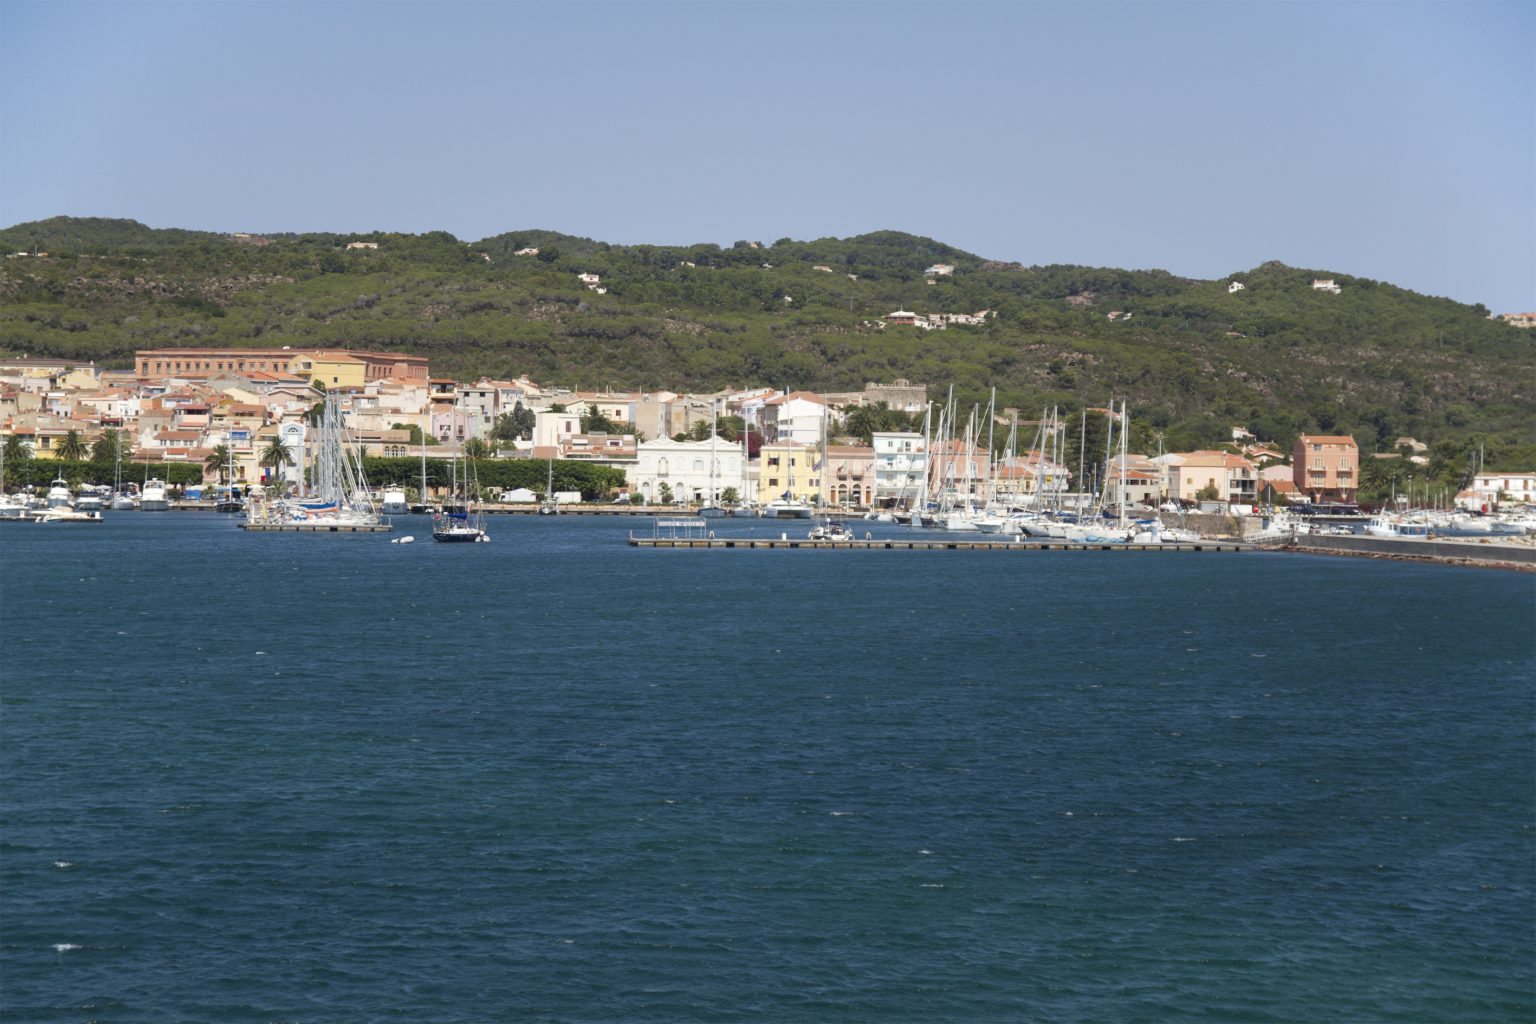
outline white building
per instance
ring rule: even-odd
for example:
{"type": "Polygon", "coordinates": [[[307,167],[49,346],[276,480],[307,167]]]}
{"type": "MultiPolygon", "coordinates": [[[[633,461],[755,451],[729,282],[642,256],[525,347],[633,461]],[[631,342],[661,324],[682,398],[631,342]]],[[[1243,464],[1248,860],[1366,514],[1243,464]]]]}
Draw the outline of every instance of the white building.
{"type": "Polygon", "coordinates": [[[928,276],[952,276],[955,269],[954,265],[942,264],[935,264],[925,269],[924,274],[928,276]]]}
{"type": "Polygon", "coordinates": [[[928,466],[924,435],[910,432],[876,432],[871,435],[874,452],[874,481],[873,504],[877,506],[909,506],[918,496],[928,466]]]}
{"type": "Polygon", "coordinates": [[[1232,294],[1245,289],[1245,285],[1241,282],[1237,281],[1232,281],[1229,285],[1228,292],[1232,294]]]}
{"type": "Polygon", "coordinates": [[[1504,473],[1485,472],[1475,474],[1471,489],[1483,502],[1492,505],[1501,501],[1500,495],[1504,495],[1503,503],[1536,503],[1536,471],[1504,473]]]}
{"type": "Polygon", "coordinates": [[[762,405],[764,435],[770,442],[788,442],[813,445],[821,443],[827,410],[826,401],[819,395],[800,390],[768,400],[762,405]]]}
{"type": "Polygon", "coordinates": [[[581,426],[582,409],[557,411],[545,409],[535,411],[535,426],[532,439],[535,447],[556,446],[563,447],[574,437],[582,433],[581,426]]]}
{"type": "Polygon", "coordinates": [[[662,440],[640,442],[637,446],[637,462],[627,475],[631,489],[652,504],[661,500],[663,484],[667,485],[675,502],[719,502],[719,495],[728,488],[735,489],[739,496],[745,497],[742,452],[738,444],[721,439],[701,441],[662,440]]]}
{"type": "Polygon", "coordinates": [[[1342,288],[1332,279],[1314,279],[1312,283],[1313,290],[1325,291],[1334,294],[1339,294],[1342,288]]]}

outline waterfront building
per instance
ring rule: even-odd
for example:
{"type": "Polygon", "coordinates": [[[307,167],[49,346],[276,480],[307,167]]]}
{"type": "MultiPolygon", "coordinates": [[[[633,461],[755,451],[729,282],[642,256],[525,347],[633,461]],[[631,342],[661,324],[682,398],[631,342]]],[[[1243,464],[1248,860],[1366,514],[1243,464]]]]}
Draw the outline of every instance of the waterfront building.
{"type": "Polygon", "coordinates": [[[1351,436],[1317,435],[1302,435],[1297,439],[1292,455],[1292,478],[1298,490],[1315,502],[1355,502],[1358,487],[1359,453],[1357,444],[1351,436]]]}
{"type": "Polygon", "coordinates": [[[828,503],[843,507],[855,506],[863,508],[872,507],[874,500],[875,472],[875,451],[871,446],[827,445],[826,450],[826,491],[824,498],[828,503]]]}
{"type": "Polygon", "coordinates": [[[739,445],[721,439],[713,441],[676,441],[665,438],[636,444],[636,462],[626,477],[632,490],[649,503],[660,502],[664,484],[676,502],[718,502],[720,493],[732,487],[740,494],[742,489],[742,453],[739,445]]]}
{"type": "Polygon", "coordinates": [[[1480,504],[1491,506],[1503,503],[1518,503],[1531,504],[1536,503],[1536,470],[1511,472],[1491,472],[1485,471],[1475,474],[1470,490],[1480,504]]]}
{"type": "Polygon", "coordinates": [[[908,507],[920,493],[922,480],[927,470],[927,455],[924,435],[913,432],[873,432],[872,437],[873,484],[870,504],[886,507],[895,506],[908,507]]]}
{"type": "Polygon", "coordinates": [[[1203,450],[1177,454],[1177,461],[1165,458],[1158,461],[1167,466],[1169,497],[1190,503],[1200,501],[1200,493],[1214,487],[1217,495],[1216,500],[1228,503],[1252,505],[1257,501],[1258,472],[1254,464],[1247,459],[1229,452],[1203,450]]]}
{"type": "Polygon", "coordinates": [[[760,506],[787,495],[792,500],[814,505],[821,499],[822,458],[819,445],[788,442],[765,443],[759,452],[756,500],[760,506]]]}

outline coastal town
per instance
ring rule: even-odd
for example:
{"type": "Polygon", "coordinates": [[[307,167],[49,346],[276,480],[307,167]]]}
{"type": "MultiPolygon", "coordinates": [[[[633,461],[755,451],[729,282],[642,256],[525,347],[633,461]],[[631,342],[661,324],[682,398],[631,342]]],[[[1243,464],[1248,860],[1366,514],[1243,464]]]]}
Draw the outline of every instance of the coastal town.
{"type": "MultiPolygon", "coordinates": [[[[132,371],[35,358],[0,360],[0,430],[9,459],[81,460],[93,443],[112,431],[129,471],[118,470],[122,490],[134,495],[142,479],[167,477],[171,465],[199,467],[198,483],[238,494],[299,491],[316,429],[312,414],[321,398],[332,398],[351,442],[362,455],[386,458],[531,460],[604,466],[621,473],[623,482],[604,493],[562,495],[563,499],[688,507],[795,508],[880,513],[940,512],[949,528],[967,529],[990,510],[1032,506],[1079,510],[1095,496],[1131,512],[1202,510],[1240,517],[1291,506],[1355,506],[1364,454],[1351,436],[1303,435],[1286,451],[1234,424],[1230,443],[1212,450],[1134,452],[1122,444],[1092,462],[1064,458],[1062,439],[1087,423],[1049,422],[1015,409],[976,409],[964,424],[930,400],[928,387],[902,379],[837,393],[749,386],[706,393],[571,391],[526,379],[464,381],[432,376],[426,356],[342,349],[268,349],[164,348],[137,352],[132,371]],[[874,409],[901,414],[912,430],[869,430],[866,437],[848,436],[851,415],[874,409]]],[[[1404,503],[1479,516],[1536,502],[1536,470],[1476,474],[1459,494],[1406,494],[1404,503]]],[[[484,501],[532,501],[556,497],[525,489],[520,493],[482,491],[468,497],[484,501]]],[[[1427,464],[1426,445],[1405,436],[1395,446],[1410,464],[1427,464]]],[[[1125,412],[1106,407],[1082,413],[1115,421],[1125,412]]],[[[415,492],[418,503],[443,496],[415,492]]],[[[81,479],[72,485],[114,483],[81,479]]]]}

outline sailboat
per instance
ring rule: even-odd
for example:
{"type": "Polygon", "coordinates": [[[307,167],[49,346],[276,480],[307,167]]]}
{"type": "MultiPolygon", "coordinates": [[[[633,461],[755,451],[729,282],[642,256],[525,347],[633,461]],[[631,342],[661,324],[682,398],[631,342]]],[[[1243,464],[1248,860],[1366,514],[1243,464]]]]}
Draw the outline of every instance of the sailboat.
{"type": "Polygon", "coordinates": [[[134,498],[124,491],[122,479],[122,443],[120,437],[115,447],[115,459],[114,482],[112,493],[109,503],[110,508],[115,511],[122,511],[131,510],[137,507],[134,498]]]}
{"type": "Polygon", "coordinates": [[[420,485],[419,502],[408,506],[408,512],[415,514],[431,514],[434,510],[429,502],[428,493],[427,471],[425,450],[426,446],[426,435],[424,431],[421,438],[420,455],[420,485]]]}
{"type": "Polygon", "coordinates": [[[726,510],[719,502],[717,446],[718,442],[717,423],[718,400],[712,401],[710,462],[709,483],[705,500],[697,512],[698,516],[706,518],[724,517],[726,510]]]}
{"type": "Polygon", "coordinates": [[[556,515],[560,513],[559,503],[553,490],[553,461],[552,456],[548,461],[547,479],[545,496],[538,509],[539,515],[556,515]]]}
{"type": "Polygon", "coordinates": [[[453,481],[449,499],[444,503],[442,512],[433,517],[433,541],[452,543],[467,543],[488,542],[490,538],[484,527],[484,511],[471,511],[468,500],[478,491],[477,482],[472,460],[464,459],[462,477],[459,473],[459,463],[462,453],[462,442],[459,456],[455,457],[452,466],[453,481]],[[459,480],[464,483],[460,489],[459,480]]]}
{"type": "Polygon", "coordinates": [[[244,510],[244,502],[238,495],[234,482],[235,478],[234,469],[233,448],[228,450],[228,463],[227,474],[229,482],[227,492],[215,503],[215,511],[221,513],[238,513],[244,510]]]}
{"type": "Polygon", "coordinates": [[[362,467],[362,462],[345,429],[336,396],[326,395],[317,430],[318,437],[314,462],[310,470],[312,492],[309,497],[300,499],[280,499],[247,512],[248,521],[259,524],[293,524],[315,529],[327,529],[334,526],[389,527],[381,519],[367,486],[362,467]]]}

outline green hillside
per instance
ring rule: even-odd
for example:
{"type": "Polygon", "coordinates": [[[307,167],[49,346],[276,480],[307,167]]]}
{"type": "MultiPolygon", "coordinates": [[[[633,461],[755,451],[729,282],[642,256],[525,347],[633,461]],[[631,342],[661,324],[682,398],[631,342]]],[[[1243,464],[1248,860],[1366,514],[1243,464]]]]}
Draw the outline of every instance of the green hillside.
{"type": "Polygon", "coordinates": [[[458,376],[527,374],[537,380],[579,387],[710,389],[730,383],[840,390],[901,377],[977,399],[995,385],[1000,405],[1071,410],[1125,397],[1139,420],[1177,449],[1222,440],[1233,423],[1286,444],[1299,431],[1351,432],[1369,449],[1406,434],[1430,441],[1489,441],[1489,462],[1536,442],[1534,334],[1486,319],[1487,310],[1328,270],[1268,264],[1208,283],[1154,271],[999,263],[927,239],[886,230],[853,238],[682,246],[617,246],[546,230],[517,231],[467,243],[446,234],[297,234],[240,239],[204,232],[150,229],[131,221],[59,218],[0,230],[3,251],[49,253],[7,258],[0,270],[0,350],[129,366],[135,349],[182,345],[270,346],[280,344],[398,349],[430,356],[434,372],[458,376]],[[922,313],[996,311],[985,325],[936,331],[878,326],[880,316],[900,308],[922,313]],[[922,271],[934,262],[953,264],[955,273],[929,284],[922,271]],[[575,277],[582,271],[600,274],[606,295],[586,289],[575,277]],[[1316,276],[1335,278],[1340,295],[1311,290],[1316,276]],[[346,250],[357,240],[378,242],[378,250],[346,250]],[[1247,287],[1229,295],[1234,277],[1247,287]]]}

